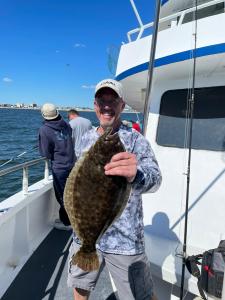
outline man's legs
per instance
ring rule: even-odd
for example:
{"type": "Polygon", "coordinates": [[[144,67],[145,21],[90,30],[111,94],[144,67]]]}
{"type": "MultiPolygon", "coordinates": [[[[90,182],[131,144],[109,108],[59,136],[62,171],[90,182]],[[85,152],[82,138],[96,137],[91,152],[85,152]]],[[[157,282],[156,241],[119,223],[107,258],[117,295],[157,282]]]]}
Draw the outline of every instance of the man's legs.
{"type": "Polygon", "coordinates": [[[63,195],[66,182],[67,179],[69,175],[70,171],[69,170],[67,171],[57,172],[57,173],[53,171],[52,173],[53,177],[53,185],[57,202],[60,204],[59,215],[60,220],[65,226],[69,226],[70,224],[70,222],[66,211],[64,207],[63,199],[63,195]]]}
{"type": "Polygon", "coordinates": [[[153,294],[153,283],[150,270],[150,264],[145,254],[135,255],[130,256],[126,255],[119,255],[113,254],[103,253],[106,265],[112,277],[118,292],[119,299],[124,300],[152,300],[156,299],[153,294]]]}
{"type": "Polygon", "coordinates": [[[92,290],[93,290],[95,286],[101,272],[105,264],[104,259],[103,261],[103,257],[100,252],[99,254],[99,258],[100,266],[99,270],[88,272],[81,269],[76,265],[72,265],[72,256],[79,250],[80,246],[73,241],[70,247],[69,253],[68,274],[67,284],[74,289],[74,299],[77,300],[87,300],[91,291],[92,290]]]}

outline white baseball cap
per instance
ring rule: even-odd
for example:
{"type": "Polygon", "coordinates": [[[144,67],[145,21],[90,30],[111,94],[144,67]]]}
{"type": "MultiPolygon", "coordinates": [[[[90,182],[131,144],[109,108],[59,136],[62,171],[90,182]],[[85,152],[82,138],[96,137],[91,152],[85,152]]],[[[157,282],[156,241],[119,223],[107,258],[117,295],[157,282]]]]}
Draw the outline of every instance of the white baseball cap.
{"type": "Polygon", "coordinates": [[[98,91],[99,92],[100,89],[105,88],[109,88],[116,92],[120,98],[123,98],[123,89],[122,84],[118,81],[111,79],[105,79],[101,81],[96,85],[95,92],[95,97],[98,91]]]}
{"type": "Polygon", "coordinates": [[[44,119],[49,120],[51,120],[57,118],[59,114],[58,110],[57,110],[55,105],[50,103],[46,103],[42,106],[41,111],[42,115],[44,119]]]}

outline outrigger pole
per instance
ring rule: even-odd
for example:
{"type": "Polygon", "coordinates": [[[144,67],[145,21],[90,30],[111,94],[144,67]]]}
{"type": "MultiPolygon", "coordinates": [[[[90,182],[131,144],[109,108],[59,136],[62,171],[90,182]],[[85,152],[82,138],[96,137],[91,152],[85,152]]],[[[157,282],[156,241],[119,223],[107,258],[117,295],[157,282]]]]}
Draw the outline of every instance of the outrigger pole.
{"type": "Polygon", "coordinates": [[[156,48],[157,38],[158,32],[159,18],[160,14],[161,0],[156,0],[155,13],[155,18],[154,22],[152,38],[151,43],[150,57],[149,61],[148,74],[146,92],[145,97],[144,116],[143,130],[144,136],[146,133],[149,113],[150,107],[150,97],[149,97],[151,92],[153,73],[156,48]]]}
{"type": "MultiPolygon", "coordinates": [[[[146,86],[145,101],[143,115],[144,113],[143,128],[143,132],[145,136],[146,132],[148,120],[150,105],[150,101],[149,97],[151,90],[153,73],[155,56],[156,47],[158,30],[159,19],[161,3],[164,4],[166,0],[155,0],[155,17],[153,27],[153,31],[150,50],[150,54],[148,70],[147,84],[146,86]]],[[[144,26],[142,21],[135,4],[134,0],[130,0],[133,9],[140,27],[139,32],[137,39],[139,39],[141,36],[144,30],[144,26]]]]}
{"type": "Polygon", "coordinates": [[[190,173],[191,161],[192,145],[193,117],[195,98],[195,90],[196,68],[196,59],[197,37],[197,12],[198,0],[195,0],[195,7],[194,16],[195,26],[194,39],[193,60],[193,74],[192,81],[191,96],[189,100],[188,101],[188,111],[190,106],[189,128],[188,133],[189,131],[188,138],[188,159],[187,174],[186,172],[187,178],[186,200],[185,207],[185,214],[184,235],[183,245],[182,262],[182,274],[181,279],[180,296],[180,300],[184,299],[183,298],[184,289],[185,271],[185,265],[187,253],[186,254],[187,246],[187,239],[188,217],[189,200],[190,180],[190,173]]]}

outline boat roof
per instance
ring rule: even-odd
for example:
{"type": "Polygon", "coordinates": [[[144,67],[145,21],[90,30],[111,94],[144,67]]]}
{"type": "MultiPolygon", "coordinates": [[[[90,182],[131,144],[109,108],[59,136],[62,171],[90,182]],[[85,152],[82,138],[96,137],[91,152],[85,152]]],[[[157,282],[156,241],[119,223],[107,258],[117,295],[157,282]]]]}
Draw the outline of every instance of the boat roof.
{"type": "MultiPolygon", "coordinates": [[[[192,0],[187,0],[183,1],[179,0],[162,0],[161,2],[162,6],[160,12],[160,18],[165,17],[167,16],[183,10],[190,8],[194,6],[194,1],[192,0]]],[[[198,0],[198,5],[200,5],[211,1],[213,0],[198,0]]]]}

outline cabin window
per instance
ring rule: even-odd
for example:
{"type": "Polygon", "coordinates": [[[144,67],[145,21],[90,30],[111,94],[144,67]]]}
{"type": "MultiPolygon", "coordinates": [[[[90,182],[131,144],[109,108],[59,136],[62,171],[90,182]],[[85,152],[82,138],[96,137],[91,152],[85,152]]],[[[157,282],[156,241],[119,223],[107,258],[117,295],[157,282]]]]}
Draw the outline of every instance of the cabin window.
{"type": "MultiPolygon", "coordinates": [[[[215,15],[222,13],[224,13],[224,1],[223,3],[219,3],[211,6],[200,9],[197,12],[197,18],[198,20],[203,18],[215,15]]],[[[190,22],[194,20],[195,18],[195,12],[191,12],[186,14],[185,15],[182,24],[190,22]]]]}
{"type": "MultiPolygon", "coordinates": [[[[199,88],[195,89],[195,98],[193,119],[192,148],[196,149],[220,151],[225,150],[225,86],[221,86],[219,87],[213,87],[199,88]]],[[[185,130],[187,107],[188,103],[187,99],[190,98],[190,90],[186,89],[179,90],[171,90],[164,93],[161,99],[160,112],[156,140],[159,145],[164,146],[184,148],[185,130]]]]}

